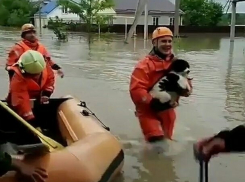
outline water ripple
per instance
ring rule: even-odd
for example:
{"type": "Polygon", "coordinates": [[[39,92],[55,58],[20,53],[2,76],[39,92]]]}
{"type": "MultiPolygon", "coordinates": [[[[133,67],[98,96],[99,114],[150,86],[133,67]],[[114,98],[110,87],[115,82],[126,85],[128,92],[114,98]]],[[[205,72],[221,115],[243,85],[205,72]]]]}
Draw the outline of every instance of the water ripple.
{"type": "MultiPolygon", "coordinates": [[[[245,71],[245,50],[244,45],[245,39],[237,39],[234,46],[234,52],[230,51],[230,46],[229,39],[216,36],[202,38],[193,36],[175,41],[176,51],[178,56],[189,61],[191,65],[191,75],[193,79],[194,90],[193,95],[189,98],[181,98],[180,107],[177,108],[179,116],[175,135],[179,143],[173,145],[173,149],[177,149],[181,150],[181,156],[163,157],[160,159],[157,157],[149,159],[144,153],[144,145],[141,134],[135,134],[140,132],[137,120],[133,115],[134,110],[128,94],[128,86],[131,73],[137,61],[149,52],[151,48],[151,41],[145,42],[141,39],[132,39],[128,45],[123,44],[123,35],[110,34],[99,37],[95,35],[88,41],[88,34],[71,33],[69,37],[69,42],[65,43],[58,42],[51,31],[47,30],[43,30],[43,34],[40,39],[50,52],[55,62],[61,65],[66,72],[66,77],[69,81],[68,85],[77,80],[72,86],[64,86],[63,88],[71,91],[80,94],[79,89],[86,89],[79,86],[80,82],[86,82],[87,86],[94,95],[96,104],[99,99],[103,105],[99,110],[103,110],[105,104],[111,103],[105,111],[103,118],[111,117],[111,120],[121,120],[122,122],[110,123],[122,136],[122,140],[130,143],[133,139],[128,136],[136,138],[129,149],[125,149],[126,157],[125,171],[121,181],[131,181],[138,182],[152,181],[156,182],[169,181],[196,181],[197,177],[193,172],[197,173],[197,165],[190,162],[191,144],[190,139],[218,131],[222,128],[227,127],[231,127],[244,122],[245,112],[245,71]],[[113,114],[110,110],[119,106],[122,109],[113,114]],[[114,90],[109,94],[105,92],[109,89],[114,90]],[[87,82],[83,78],[90,79],[87,82]],[[128,105],[123,105],[124,101],[128,105]],[[114,108],[109,108],[112,104],[114,108]]],[[[0,30],[0,53],[2,56],[0,62],[0,66],[4,68],[7,52],[15,42],[19,40],[19,31],[0,30]]],[[[226,175],[224,182],[232,181],[230,176],[226,175]]],[[[219,166],[216,170],[223,168],[219,166]]]]}

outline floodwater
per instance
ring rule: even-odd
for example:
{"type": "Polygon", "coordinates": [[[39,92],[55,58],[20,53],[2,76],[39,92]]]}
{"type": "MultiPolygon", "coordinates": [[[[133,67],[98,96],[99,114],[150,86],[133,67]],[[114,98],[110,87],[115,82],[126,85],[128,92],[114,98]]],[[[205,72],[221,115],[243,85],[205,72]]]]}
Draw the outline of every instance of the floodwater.
{"type": "MultiPolygon", "coordinates": [[[[177,109],[178,116],[174,138],[178,141],[169,143],[169,151],[164,155],[147,155],[143,139],[137,119],[134,115],[134,107],[129,97],[128,86],[131,72],[138,59],[142,58],[151,48],[151,41],[145,42],[140,38],[133,39],[126,46],[123,42],[124,35],[109,34],[101,36],[96,35],[89,42],[86,35],[71,34],[67,43],[58,42],[51,31],[45,29],[40,39],[42,43],[46,45],[54,60],[63,67],[65,74],[64,79],[58,78],[54,96],[58,97],[69,94],[87,102],[87,104],[106,125],[110,126],[112,132],[121,139],[126,155],[123,175],[116,181],[126,182],[197,182],[199,166],[193,159],[192,150],[192,144],[197,139],[214,133],[225,128],[231,128],[244,122],[245,78],[245,39],[237,38],[234,45],[230,44],[229,37],[214,35],[191,35],[187,38],[179,39],[175,44],[175,53],[180,57],[188,60],[191,65],[191,74],[193,78],[194,92],[190,97],[181,99],[180,105],[177,109]]],[[[210,181],[217,182],[244,181],[245,177],[244,169],[245,159],[242,154],[220,156],[211,160],[210,165],[210,181]]],[[[4,70],[5,59],[9,49],[19,38],[19,31],[0,30],[0,75],[1,82],[0,97],[5,98],[8,89],[7,74],[4,70]]]]}

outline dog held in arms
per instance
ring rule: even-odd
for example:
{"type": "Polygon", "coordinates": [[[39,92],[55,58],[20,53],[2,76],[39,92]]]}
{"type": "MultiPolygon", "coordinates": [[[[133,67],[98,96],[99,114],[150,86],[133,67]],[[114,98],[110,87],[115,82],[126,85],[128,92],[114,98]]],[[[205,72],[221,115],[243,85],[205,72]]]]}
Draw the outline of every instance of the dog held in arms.
{"type": "Polygon", "coordinates": [[[188,76],[190,72],[190,66],[188,62],[182,59],[176,59],[170,66],[168,70],[166,75],[161,78],[154,86],[149,93],[151,94],[153,98],[158,99],[162,104],[166,104],[166,109],[168,109],[178,104],[178,100],[179,96],[183,96],[183,95],[191,90],[191,87],[188,81],[188,76]]]}

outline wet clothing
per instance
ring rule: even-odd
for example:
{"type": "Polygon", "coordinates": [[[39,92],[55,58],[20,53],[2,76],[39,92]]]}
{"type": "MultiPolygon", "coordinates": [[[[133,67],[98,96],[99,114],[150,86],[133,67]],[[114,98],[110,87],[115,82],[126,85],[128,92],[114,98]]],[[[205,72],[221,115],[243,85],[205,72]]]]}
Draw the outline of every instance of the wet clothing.
{"type": "Polygon", "coordinates": [[[245,143],[243,140],[245,136],[245,127],[244,125],[240,125],[235,128],[231,130],[224,130],[213,136],[204,138],[200,140],[195,143],[193,148],[194,150],[194,156],[196,160],[203,160],[208,162],[212,157],[216,156],[220,153],[239,152],[244,152],[245,150],[245,143]]]}
{"type": "Polygon", "coordinates": [[[176,117],[175,112],[173,108],[167,110],[165,105],[155,101],[149,93],[152,88],[159,80],[161,78],[169,71],[168,69],[174,58],[174,54],[166,55],[161,53],[154,48],[143,60],[139,61],[134,70],[131,76],[130,87],[130,94],[131,98],[135,105],[136,109],[136,113],[140,123],[141,128],[146,140],[150,142],[152,138],[163,138],[164,134],[163,130],[169,134],[167,135],[171,138],[173,134],[173,130],[176,117]]]}
{"type": "MultiPolygon", "coordinates": [[[[26,51],[29,50],[35,50],[41,53],[44,57],[47,62],[52,68],[54,70],[58,70],[62,68],[56,64],[52,61],[51,57],[47,50],[42,44],[37,41],[34,43],[32,43],[28,41],[23,39],[23,40],[15,44],[10,51],[8,57],[6,65],[6,69],[9,66],[11,66],[17,62],[22,54],[26,51]]],[[[9,75],[10,79],[12,77],[14,73],[13,71],[9,71],[9,75]]]]}
{"type": "Polygon", "coordinates": [[[10,155],[6,153],[0,152],[0,177],[6,173],[11,170],[12,159],[10,155]]]}
{"type": "Polygon", "coordinates": [[[7,100],[9,104],[17,113],[18,114],[26,120],[29,121],[34,119],[34,117],[31,106],[30,99],[35,99],[40,100],[41,97],[44,96],[50,97],[54,90],[54,84],[55,82],[54,73],[49,65],[47,64],[46,68],[44,70],[38,78],[33,77],[33,76],[22,74],[18,66],[13,66],[12,65],[11,70],[15,72],[10,82],[10,87],[9,94],[7,100]]]}
{"type": "Polygon", "coordinates": [[[245,135],[245,127],[244,125],[240,125],[231,130],[224,130],[219,133],[213,137],[216,138],[220,138],[224,140],[225,142],[225,150],[228,152],[244,152],[245,150],[245,141],[244,143],[245,135]]]}

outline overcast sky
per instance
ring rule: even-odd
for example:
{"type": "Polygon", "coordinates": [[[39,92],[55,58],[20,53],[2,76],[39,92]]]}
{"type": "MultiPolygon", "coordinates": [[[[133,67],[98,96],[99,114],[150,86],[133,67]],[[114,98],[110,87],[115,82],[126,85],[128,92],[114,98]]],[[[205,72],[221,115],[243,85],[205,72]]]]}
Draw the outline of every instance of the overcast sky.
{"type": "MultiPolygon", "coordinates": [[[[243,2],[241,2],[237,3],[237,13],[245,13],[245,1],[243,2]]],[[[219,2],[224,5],[226,4],[227,0],[214,0],[218,2],[219,2]]],[[[230,8],[228,12],[231,12],[231,8],[230,8]]]]}
{"type": "MultiPolygon", "coordinates": [[[[245,13],[245,1],[243,2],[241,2],[237,3],[237,13],[245,13]]],[[[228,0],[216,0],[214,1],[219,2],[223,5],[225,5],[227,1],[228,0]]],[[[170,0],[171,2],[175,2],[175,0],[170,0]]],[[[228,12],[231,12],[231,6],[229,10],[228,12]]],[[[226,12],[227,7],[225,10],[226,12]]]]}

